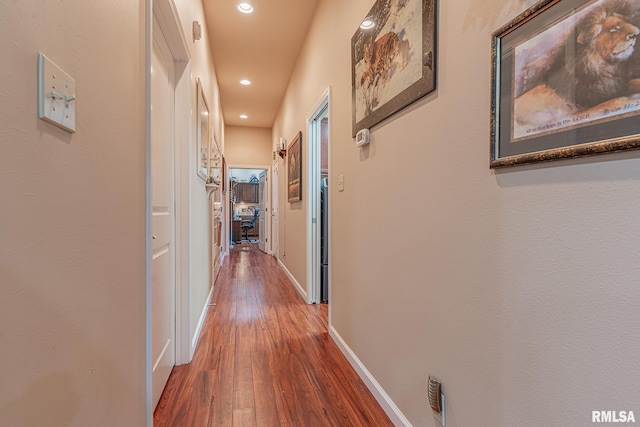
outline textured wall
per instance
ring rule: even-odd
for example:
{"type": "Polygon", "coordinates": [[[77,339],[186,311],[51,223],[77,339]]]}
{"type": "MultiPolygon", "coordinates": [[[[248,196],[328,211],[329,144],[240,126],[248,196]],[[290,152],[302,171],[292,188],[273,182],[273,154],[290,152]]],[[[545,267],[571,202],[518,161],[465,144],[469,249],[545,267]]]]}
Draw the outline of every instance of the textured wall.
{"type": "Polygon", "coordinates": [[[1,0],[0,7],[0,148],[0,330],[0,426],[88,426],[145,425],[145,135],[144,2],[115,0],[89,2],[78,0],[53,1],[35,0],[27,2],[1,0]],[[37,118],[37,53],[42,51],[76,80],[76,134],[70,134],[37,118]]]}
{"type": "MultiPolygon", "coordinates": [[[[591,422],[591,410],[640,410],[640,324],[637,312],[640,305],[637,213],[640,208],[640,160],[637,152],[496,171],[489,170],[491,34],[532,3],[504,0],[439,2],[438,91],[372,129],[372,145],[363,149],[356,148],[351,137],[351,110],[350,39],[373,2],[328,0],[322,1],[274,127],[273,141],[306,128],[306,119],[327,86],[332,85],[331,120],[332,317],[333,325],[413,425],[435,425],[427,404],[425,382],[429,372],[441,378],[447,398],[447,426],[584,425],[591,422]],[[338,192],[335,185],[338,174],[344,174],[345,192],[338,192]]],[[[285,265],[303,283],[305,276],[304,205],[291,205],[281,198],[281,219],[286,214],[286,229],[281,232],[281,254],[286,244],[285,265]]]]}
{"type": "Polygon", "coordinates": [[[228,165],[243,166],[270,166],[272,163],[271,134],[271,129],[267,128],[244,127],[234,126],[226,126],[226,137],[225,158],[228,165]]]}

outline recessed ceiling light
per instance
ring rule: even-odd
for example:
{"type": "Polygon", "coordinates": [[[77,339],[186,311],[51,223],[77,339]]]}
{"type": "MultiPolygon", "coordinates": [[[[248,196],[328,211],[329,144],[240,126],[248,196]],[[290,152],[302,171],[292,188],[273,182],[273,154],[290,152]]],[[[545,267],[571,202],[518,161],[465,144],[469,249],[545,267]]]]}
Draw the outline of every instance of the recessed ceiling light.
{"type": "Polygon", "coordinates": [[[247,14],[254,12],[252,11],[254,10],[252,5],[248,3],[240,3],[239,5],[238,3],[237,9],[241,12],[247,14]]]}
{"type": "Polygon", "coordinates": [[[239,116],[241,117],[239,118],[243,119],[247,119],[249,117],[245,114],[243,114],[239,116]]]}
{"type": "Polygon", "coordinates": [[[375,23],[371,18],[367,18],[361,23],[360,28],[366,30],[375,27],[375,23]]]}
{"type": "Polygon", "coordinates": [[[244,79],[240,81],[240,84],[247,86],[251,84],[251,81],[247,79],[244,79]]]}

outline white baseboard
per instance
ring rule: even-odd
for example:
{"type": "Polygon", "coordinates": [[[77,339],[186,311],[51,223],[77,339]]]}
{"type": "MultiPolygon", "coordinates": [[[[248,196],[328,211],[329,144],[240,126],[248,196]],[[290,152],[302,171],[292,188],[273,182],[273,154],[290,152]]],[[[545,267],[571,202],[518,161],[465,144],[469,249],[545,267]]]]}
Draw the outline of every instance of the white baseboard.
{"type": "Polygon", "coordinates": [[[306,292],[291,273],[281,261],[282,260],[278,259],[278,263],[280,266],[285,272],[305,301],[308,301],[308,297],[306,292]]]}
{"type": "Polygon", "coordinates": [[[196,348],[205,319],[206,315],[208,311],[214,288],[214,286],[212,286],[209,293],[199,319],[197,327],[191,341],[191,345],[190,354],[189,360],[192,360],[195,349],[196,348]]]}
{"type": "Polygon", "coordinates": [[[329,334],[370,391],[394,424],[396,426],[411,427],[410,423],[377,381],[342,338],[332,325],[329,328],[329,334]]]}

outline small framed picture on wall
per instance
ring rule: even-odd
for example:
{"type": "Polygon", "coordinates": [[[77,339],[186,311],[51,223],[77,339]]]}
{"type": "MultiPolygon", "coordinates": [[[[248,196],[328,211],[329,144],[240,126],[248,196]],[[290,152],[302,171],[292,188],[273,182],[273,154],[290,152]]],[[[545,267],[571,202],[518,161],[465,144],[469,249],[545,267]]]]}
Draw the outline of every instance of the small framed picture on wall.
{"type": "Polygon", "coordinates": [[[302,133],[299,131],[289,146],[287,151],[288,165],[287,171],[288,194],[288,202],[296,202],[301,200],[302,180],[302,158],[301,156],[302,152],[301,148],[302,142],[302,133]]]}

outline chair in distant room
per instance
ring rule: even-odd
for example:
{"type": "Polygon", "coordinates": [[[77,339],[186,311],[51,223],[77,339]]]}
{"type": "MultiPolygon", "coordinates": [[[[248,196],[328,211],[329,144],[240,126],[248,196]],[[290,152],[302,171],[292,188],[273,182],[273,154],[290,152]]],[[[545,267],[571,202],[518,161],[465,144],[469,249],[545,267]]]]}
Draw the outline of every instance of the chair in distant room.
{"type": "Polygon", "coordinates": [[[249,241],[248,234],[249,230],[253,229],[255,226],[256,221],[259,215],[259,209],[255,209],[253,218],[250,220],[242,220],[240,225],[242,233],[244,234],[245,239],[249,241]]]}

